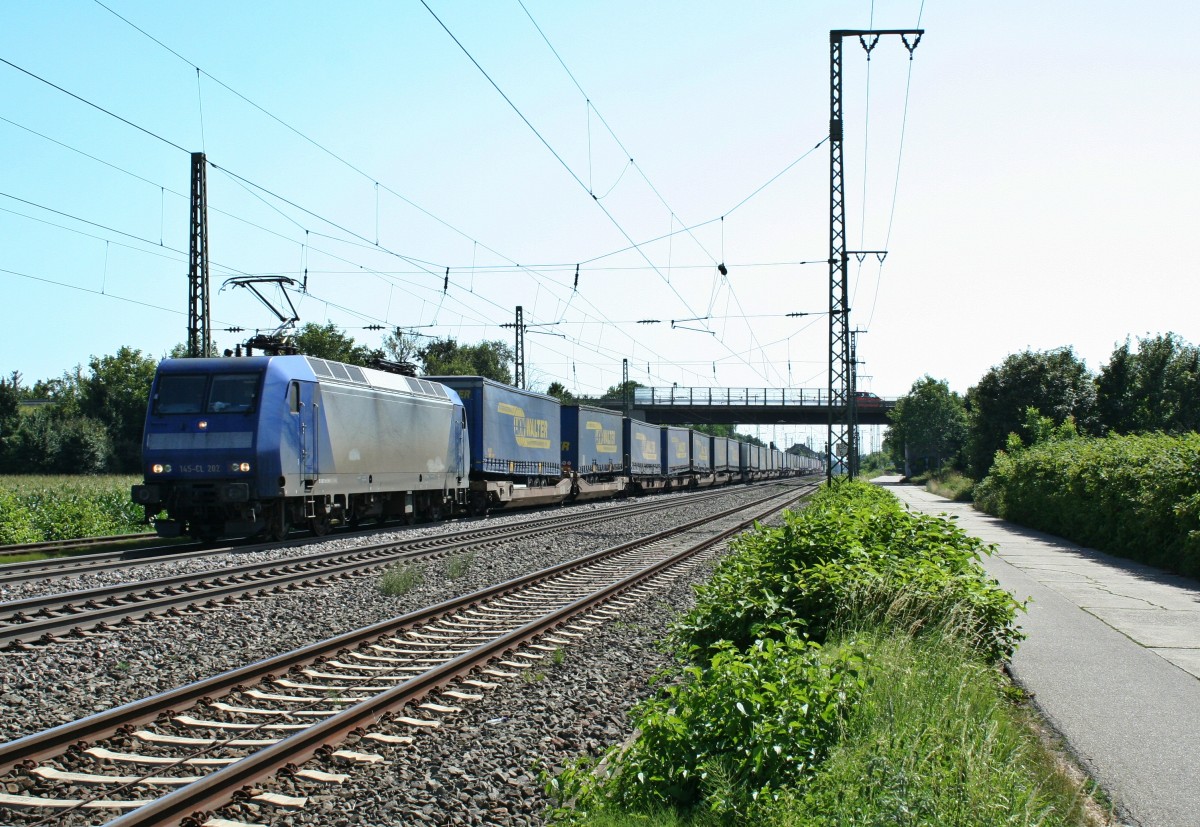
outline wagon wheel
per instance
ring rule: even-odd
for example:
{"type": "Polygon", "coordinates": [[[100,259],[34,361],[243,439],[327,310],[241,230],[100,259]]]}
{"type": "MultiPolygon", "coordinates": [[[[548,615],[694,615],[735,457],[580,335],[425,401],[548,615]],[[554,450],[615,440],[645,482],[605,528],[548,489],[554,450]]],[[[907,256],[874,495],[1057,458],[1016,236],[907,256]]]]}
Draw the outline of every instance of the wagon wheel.
{"type": "Polygon", "coordinates": [[[308,525],[313,534],[318,537],[322,537],[328,534],[331,528],[331,519],[328,514],[322,514],[309,519],[308,525]]]}

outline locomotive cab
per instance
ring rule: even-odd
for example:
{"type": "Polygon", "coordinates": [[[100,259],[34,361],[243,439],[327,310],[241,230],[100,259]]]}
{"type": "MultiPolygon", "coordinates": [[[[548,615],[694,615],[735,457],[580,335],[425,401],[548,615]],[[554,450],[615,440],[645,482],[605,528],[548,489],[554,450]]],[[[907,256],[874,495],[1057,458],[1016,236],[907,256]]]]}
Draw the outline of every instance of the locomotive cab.
{"type": "Polygon", "coordinates": [[[263,410],[266,358],[232,360],[199,359],[163,361],[152,389],[143,442],[144,484],[132,487],[133,500],[143,505],[159,536],[172,537],[190,534],[200,540],[214,540],[230,528],[261,529],[261,510],[249,506],[259,489],[258,480],[265,475],[278,476],[278,469],[264,467],[256,452],[258,425],[263,410]],[[155,518],[164,509],[168,517],[155,518]]]}
{"type": "Polygon", "coordinates": [[[289,355],[211,359],[168,359],[159,364],[147,414],[143,447],[144,484],[132,487],[132,495],[161,536],[189,535],[207,542],[221,536],[261,535],[282,540],[293,526],[305,525],[320,536],[333,525],[393,517],[434,519],[465,508],[467,492],[468,433],[461,399],[448,388],[425,380],[306,356],[289,355]]]}

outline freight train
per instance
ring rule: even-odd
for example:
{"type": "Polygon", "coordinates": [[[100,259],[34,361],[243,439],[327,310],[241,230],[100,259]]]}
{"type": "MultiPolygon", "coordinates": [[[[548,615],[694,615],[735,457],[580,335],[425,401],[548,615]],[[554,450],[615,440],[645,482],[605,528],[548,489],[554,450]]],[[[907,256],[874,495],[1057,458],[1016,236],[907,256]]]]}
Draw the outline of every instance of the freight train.
{"type": "Polygon", "coordinates": [[[335,524],[355,525],[392,518],[434,520],[445,516],[522,505],[538,505],[821,472],[820,461],[673,426],[655,426],[604,409],[572,404],[479,377],[417,377],[299,355],[164,360],[157,368],[146,417],[143,444],[144,484],[132,486],[132,497],[162,537],[189,536],[208,542],[223,536],[260,536],[282,540],[294,528],[305,527],[322,536],[335,524]]]}

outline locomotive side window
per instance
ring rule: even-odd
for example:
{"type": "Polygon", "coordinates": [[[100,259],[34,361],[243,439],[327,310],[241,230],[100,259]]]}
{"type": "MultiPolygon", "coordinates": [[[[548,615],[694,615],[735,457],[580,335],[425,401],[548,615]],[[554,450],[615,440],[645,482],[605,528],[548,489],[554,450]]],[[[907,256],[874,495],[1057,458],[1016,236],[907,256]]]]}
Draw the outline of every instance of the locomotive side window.
{"type": "Polygon", "coordinates": [[[293,381],[289,385],[288,394],[289,412],[299,414],[301,405],[300,398],[300,388],[298,382],[293,381]]]}
{"type": "Polygon", "coordinates": [[[208,413],[242,413],[254,410],[257,398],[260,374],[228,374],[213,376],[207,409],[208,413]]]}
{"type": "Polygon", "coordinates": [[[207,377],[203,375],[163,375],[159,377],[154,399],[154,413],[159,414],[197,414],[203,411],[207,377]]]}

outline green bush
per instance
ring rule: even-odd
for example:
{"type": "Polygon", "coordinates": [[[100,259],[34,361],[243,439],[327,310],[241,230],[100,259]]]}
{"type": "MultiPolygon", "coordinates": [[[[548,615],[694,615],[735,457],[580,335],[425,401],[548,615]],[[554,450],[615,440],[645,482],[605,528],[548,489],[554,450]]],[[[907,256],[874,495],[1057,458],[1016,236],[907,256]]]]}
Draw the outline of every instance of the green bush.
{"type": "Polygon", "coordinates": [[[822,642],[835,626],[866,619],[873,623],[892,622],[915,630],[953,617],[990,661],[1008,656],[1019,637],[1013,625],[1018,603],[983,572],[978,560],[991,550],[946,520],[908,511],[886,490],[864,483],[843,483],[821,492],[803,512],[786,514],[781,527],[759,529],[735,542],[735,551],[719,564],[710,582],[697,588],[697,606],[678,623],[674,633],[681,646],[703,653],[725,640],[745,649],[768,628],[803,629],[813,639],[822,642]]]}
{"type": "Polygon", "coordinates": [[[1200,433],[1179,436],[1149,435],[1079,438],[1038,443],[1026,448],[1012,444],[1009,451],[998,452],[990,474],[976,487],[975,504],[983,511],[1070,539],[1075,542],[1194,577],[1200,576],[1200,433]]]}
{"type": "Polygon", "coordinates": [[[684,667],[676,682],[632,710],[631,719],[640,736],[620,758],[618,771],[602,782],[584,766],[568,772],[555,781],[558,796],[577,799],[573,818],[613,804],[644,813],[666,805],[686,809],[703,804],[725,821],[747,814],[758,802],[809,776],[834,743],[845,714],[864,686],[864,660],[852,645],[826,650],[813,642],[794,637],[762,638],[744,652],[725,642],[706,665],[684,667]]]}

